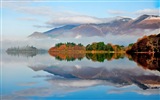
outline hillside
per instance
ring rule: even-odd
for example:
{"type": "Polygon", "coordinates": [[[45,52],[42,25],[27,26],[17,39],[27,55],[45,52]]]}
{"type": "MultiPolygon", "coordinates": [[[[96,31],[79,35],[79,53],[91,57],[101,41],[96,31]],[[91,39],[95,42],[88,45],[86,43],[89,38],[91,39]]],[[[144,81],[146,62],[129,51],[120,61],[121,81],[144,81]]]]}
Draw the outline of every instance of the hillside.
{"type": "Polygon", "coordinates": [[[132,48],[126,52],[129,52],[127,53],[140,52],[147,52],[160,53],[160,34],[156,35],[144,36],[143,38],[139,39],[138,40],[135,44],[133,44],[132,48]]]}

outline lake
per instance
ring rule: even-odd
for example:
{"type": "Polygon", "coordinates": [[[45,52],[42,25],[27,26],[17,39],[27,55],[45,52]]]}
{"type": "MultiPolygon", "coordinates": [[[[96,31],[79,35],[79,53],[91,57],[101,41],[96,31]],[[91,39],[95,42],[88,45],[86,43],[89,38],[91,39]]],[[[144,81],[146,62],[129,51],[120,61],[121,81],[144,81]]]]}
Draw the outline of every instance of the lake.
{"type": "Polygon", "coordinates": [[[127,99],[134,100],[159,100],[160,98],[159,92],[160,82],[160,70],[159,65],[160,58],[155,55],[150,54],[146,55],[140,54],[130,56],[125,54],[99,54],[67,55],[60,54],[50,55],[46,52],[47,53],[31,54],[15,54],[3,52],[2,54],[1,79],[1,83],[2,87],[1,92],[2,96],[2,100],[89,100],[123,100],[127,99]]]}

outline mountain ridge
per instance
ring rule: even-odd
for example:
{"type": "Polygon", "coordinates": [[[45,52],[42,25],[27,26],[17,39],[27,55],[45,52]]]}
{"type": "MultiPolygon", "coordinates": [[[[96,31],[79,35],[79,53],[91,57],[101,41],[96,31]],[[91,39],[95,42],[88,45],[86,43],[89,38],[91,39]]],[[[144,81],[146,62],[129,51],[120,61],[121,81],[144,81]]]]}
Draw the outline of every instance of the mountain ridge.
{"type": "MultiPolygon", "coordinates": [[[[73,25],[75,24],[66,25],[56,28],[54,28],[48,31],[41,33],[44,35],[48,37],[69,37],[67,36],[74,38],[78,35],[80,35],[82,37],[100,36],[105,36],[107,34],[115,34],[113,35],[122,34],[130,34],[128,35],[135,34],[141,34],[146,33],[146,34],[160,28],[160,16],[152,15],[142,15],[135,19],[121,17],[121,18],[118,17],[117,19],[107,22],[103,23],[95,24],[88,23],[90,24],[81,24],[73,25]],[[148,30],[147,32],[145,31],[148,30]]],[[[31,33],[30,37],[34,37],[33,33],[32,35],[31,33]]]]}

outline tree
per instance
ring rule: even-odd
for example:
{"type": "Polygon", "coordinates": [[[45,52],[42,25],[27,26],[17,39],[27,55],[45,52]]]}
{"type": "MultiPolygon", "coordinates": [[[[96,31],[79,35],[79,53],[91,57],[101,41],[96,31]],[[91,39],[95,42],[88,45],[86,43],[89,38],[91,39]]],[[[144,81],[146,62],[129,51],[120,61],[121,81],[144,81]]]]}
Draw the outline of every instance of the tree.
{"type": "Polygon", "coordinates": [[[109,44],[105,45],[105,50],[108,51],[114,51],[113,46],[112,48],[112,44],[108,43],[109,44]]]}
{"type": "Polygon", "coordinates": [[[89,43],[86,47],[86,50],[93,50],[90,44],[89,43]]]}
{"type": "Polygon", "coordinates": [[[97,43],[92,43],[92,45],[91,46],[93,50],[97,50],[97,43]]]}
{"type": "Polygon", "coordinates": [[[77,45],[82,47],[84,46],[80,43],[77,45]]]}
{"type": "Polygon", "coordinates": [[[133,43],[131,43],[127,46],[130,47],[131,47],[135,44],[133,43]]]}
{"type": "Polygon", "coordinates": [[[97,50],[105,50],[105,46],[104,42],[98,42],[97,45],[97,50]]]}
{"type": "Polygon", "coordinates": [[[57,47],[61,47],[59,46],[64,45],[64,43],[58,43],[54,46],[57,47]]]}

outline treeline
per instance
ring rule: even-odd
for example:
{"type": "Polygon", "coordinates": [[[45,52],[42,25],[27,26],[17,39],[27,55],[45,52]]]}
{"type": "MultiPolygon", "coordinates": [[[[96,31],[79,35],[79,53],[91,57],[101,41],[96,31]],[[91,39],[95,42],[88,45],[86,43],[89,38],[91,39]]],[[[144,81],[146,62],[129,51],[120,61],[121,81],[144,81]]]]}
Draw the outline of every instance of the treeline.
{"type": "Polygon", "coordinates": [[[87,52],[88,50],[88,52],[91,51],[100,51],[115,52],[121,52],[125,51],[126,47],[125,47],[122,45],[114,45],[110,43],[106,44],[103,42],[95,42],[91,44],[88,44],[86,47],[80,43],[78,44],[76,44],[72,42],[68,42],[66,43],[59,43],[55,44],[55,47],[50,48],[49,52],[56,51],[61,51],[76,50],[82,50],[87,52]]]}
{"type": "Polygon", "coordinates": [[[7,49],[7,52],[13,52],[26,51],[37,51],[38,49],[37,48],[33,46],[28,46],[28,45],[24,47],[12,47],[7,49]]]}
{"type": "Polygon", "coordinates": [[[68,42],[66,43],[58,43],[54,46],[57,47],[59,47],[63,45],[66,45],[67,47],[71,46],[72,47],[77,45],[78,46],[84,47],[83,46],[81,43],[77,44],[72,42],[68,42]]]}
{"type": "Polygon", "coordinates": [[[125,49],[126,48],[122,45],[114,45],[110,43],[106,44],[103,42],[93,42],[95,43],[89,44],[86,46],[86,51],[124,51],[125,49]]]}

